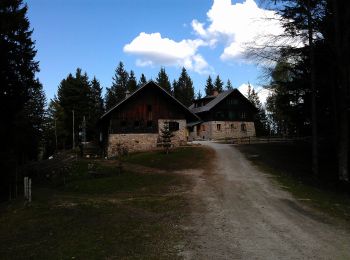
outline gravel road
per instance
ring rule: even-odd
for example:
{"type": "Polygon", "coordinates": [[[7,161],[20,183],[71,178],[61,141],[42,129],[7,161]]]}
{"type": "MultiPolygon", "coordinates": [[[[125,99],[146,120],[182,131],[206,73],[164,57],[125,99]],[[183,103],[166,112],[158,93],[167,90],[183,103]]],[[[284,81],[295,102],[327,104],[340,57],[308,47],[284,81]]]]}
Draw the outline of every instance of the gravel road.
{"type": "Polygon", "coordinates": [[[189,235],[183,254],[184,259],[322,259],[350,259],[350,230],[337,221],[313,209],[309,208],[282,189],[270,179],[268,175],[261,172],[256,168],[236,149],[230,145],[207,142],[199,142],[203,145],[207,145],[216,151],[216,158],[214,168],[211,172],[194,174],[195,186],[190,195],[192,205],[191,220],[185,228],[189,235]]]}

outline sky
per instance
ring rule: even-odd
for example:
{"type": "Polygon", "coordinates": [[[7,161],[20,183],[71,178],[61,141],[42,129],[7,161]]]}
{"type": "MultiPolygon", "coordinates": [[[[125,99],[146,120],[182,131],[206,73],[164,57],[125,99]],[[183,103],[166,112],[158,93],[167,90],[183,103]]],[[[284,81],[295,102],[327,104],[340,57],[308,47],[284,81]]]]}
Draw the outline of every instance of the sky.
{"type": "Polygon", "coordinates": [[[155,79],[161,67],[164,67],[171,81],[178,78],[182,67],[186,68],[193,81],[196,93],[200,90],[203,95],[206,80],[209,75],[214,79],[218,75],[226,83],[229,78],[233,86],[240,89],[246,95],[248,81],[258,91],[263,102],[266,98],[268,92],[262,89],[261,69],[254,61],[244,58],[244,54],[248,46],[263,44],[264,36],[281,34],[282,27],[276,20],[276,14],[258,6],[254,0],[98,0],[28,0],[28,18],[34,31],[32,36],[37,50],[36,58],[40,63],[40,70],[38,76],[43,85],[48,100],[53,98],[61,81],[70,73],[74,73],[79,66],[91,78],[95,75],[104,89],[111,86],[114,73],[119,61],[123,62],[127,71],[133,70],[138,80],[142,72],[149,79],[155,79]]]}

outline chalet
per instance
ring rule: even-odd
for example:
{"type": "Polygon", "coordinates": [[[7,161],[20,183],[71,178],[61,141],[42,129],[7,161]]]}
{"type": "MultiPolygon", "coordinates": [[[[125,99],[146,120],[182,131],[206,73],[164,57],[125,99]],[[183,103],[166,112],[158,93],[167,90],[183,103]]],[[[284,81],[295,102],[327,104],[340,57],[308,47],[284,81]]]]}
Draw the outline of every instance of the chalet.
{"type": "Polygon", "coordinates": [[[118,152],[118,147],[121,144],[130,151],[137,151],[155,149],[160,141],[160,133],[166,123],[169,127],[174,134],[173,141],[174,146],[186,143],[188,137],[187,134],[186,124],[190,122],[199,121],[198,117],[166,91],[152,81],[150,81],[125,98],[108,111],[100,118],[101,140],[104,145],[105,150],[108,157],[114,157],[118,152]]]}
{"type": "Polygon", "coordinates": [[[256,110],[255,106],[236,89],[232,90],[228,90],[221,93],[214,92],[212,96],[207,96],[203,98],[195,100],[193,104],[189,107],[190,111],[194,113],[201,118],[201,122],[195,122],[188,124],[189,130],[189,140],[202,139],[214,139],[235,138],[255,136],[254,115],[255,117],[256,110]]]}

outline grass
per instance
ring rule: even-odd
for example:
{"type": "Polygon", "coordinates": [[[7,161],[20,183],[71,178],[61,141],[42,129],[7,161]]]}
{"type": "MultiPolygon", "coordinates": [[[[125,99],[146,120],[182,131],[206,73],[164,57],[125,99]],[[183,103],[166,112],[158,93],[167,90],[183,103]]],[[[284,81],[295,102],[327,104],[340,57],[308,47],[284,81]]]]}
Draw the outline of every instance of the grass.
{"type": "MultiPolygon", "coordinates": [[[[33,202],[29,205],[25,205],[21,200],[0,204],[0,251],[1,259],[178,259],[178,249],[184,236],[184,232],[180,227],[186,217],[189,206],[183,191],[187,190],[192,183],[183,175],[174,173],[161,173],[157,171],[145,174],[141,172],[131,172],[126,169],[121,175],[115,174],[115,166],[112,162],[96,161],[97,168],[103,177],[95,178],[87,173],[89,160],[81,160],[73,164],[64,186],[53,185],[37,188],[33,191],[33,202]]],[[[173,169],[183,169],[190,166],[203,167],[207,165],[207,157],[199,158],[204,152],[202,148],[182,148],[166,155],[155,152],[131,155],[127,162],[134,162],[143,163],[147,166],[156,166],[160,169],[167,170],[171,169],[169,165],[163,162],[165,158],[172,165],[177,166],[173,169]],[[187,157],[193,155],[199,161],[191,164],[187,157]]]]}
{"type": "Polygon", "coordinates": [[[170,151],[170,154],[165,154],[164,151],[157,151],[146,153],[135,153],[130,155],[126,160],[127,163],[137,164],[149,167],[167,170],[177,170],[202,168],[205,163],[211,156],[212,152],[210,149],[201,147],[182,147],[170,151]]]}
{"type": "Polygon", "coordinates": [[[350,222],[350,195],[347,191],[338,190],[332,185],[328,185],[317,182],[311,177],[310,158],[310,154],[304,144],[273,144],[265,144],[241,145],[236,147],[245,154],[247,158],[263,171],[272,175],[279,185],[293,194],[298,199],[302,200],[311,206],[319,209],[331,215],[350,222]]]}

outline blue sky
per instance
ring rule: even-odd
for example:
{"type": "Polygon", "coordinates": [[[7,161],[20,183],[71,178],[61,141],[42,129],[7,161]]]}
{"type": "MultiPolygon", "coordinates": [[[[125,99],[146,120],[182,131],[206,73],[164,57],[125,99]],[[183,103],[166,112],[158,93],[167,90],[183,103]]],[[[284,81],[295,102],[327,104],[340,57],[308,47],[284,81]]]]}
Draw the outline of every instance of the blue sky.
{"type": "Polygon", "coordinates": [[[86,71],[90,77],[96,76],[103,88],[110,87],[116,66],[122,60],[127,70],[134,70],[137,78],[144,73],[148,79],[155,79],[161,66],[164,66],[171,80],[178,77],[182,66],[185,66],[194,83],[195,91],[203,92],[206,79],[210,74],[214,79],[218,73],[224,82],[230,79],[234,87],[243,88],[248,81],[259,89],[259,70],[255,64],[242,58],[246,42],[264,28],[270,31],[279,31],[278,24],[268,25],[256,21],[263,16],[274,15],[257,6],[253,0],[236,1],[224,0],[147,0],[102,0],[98,1],[88,0],[27,0],[29,10],[28,15],[31,25],[34,29],[33,38],[36,42],[37,55],[36,59],[40,61],[40,72],[38,76],[44,87],[48,100],[55,95],[60,81],[79,67],[86,71]],[[255,20],[254,25],[250,20],[255,20]]]}

